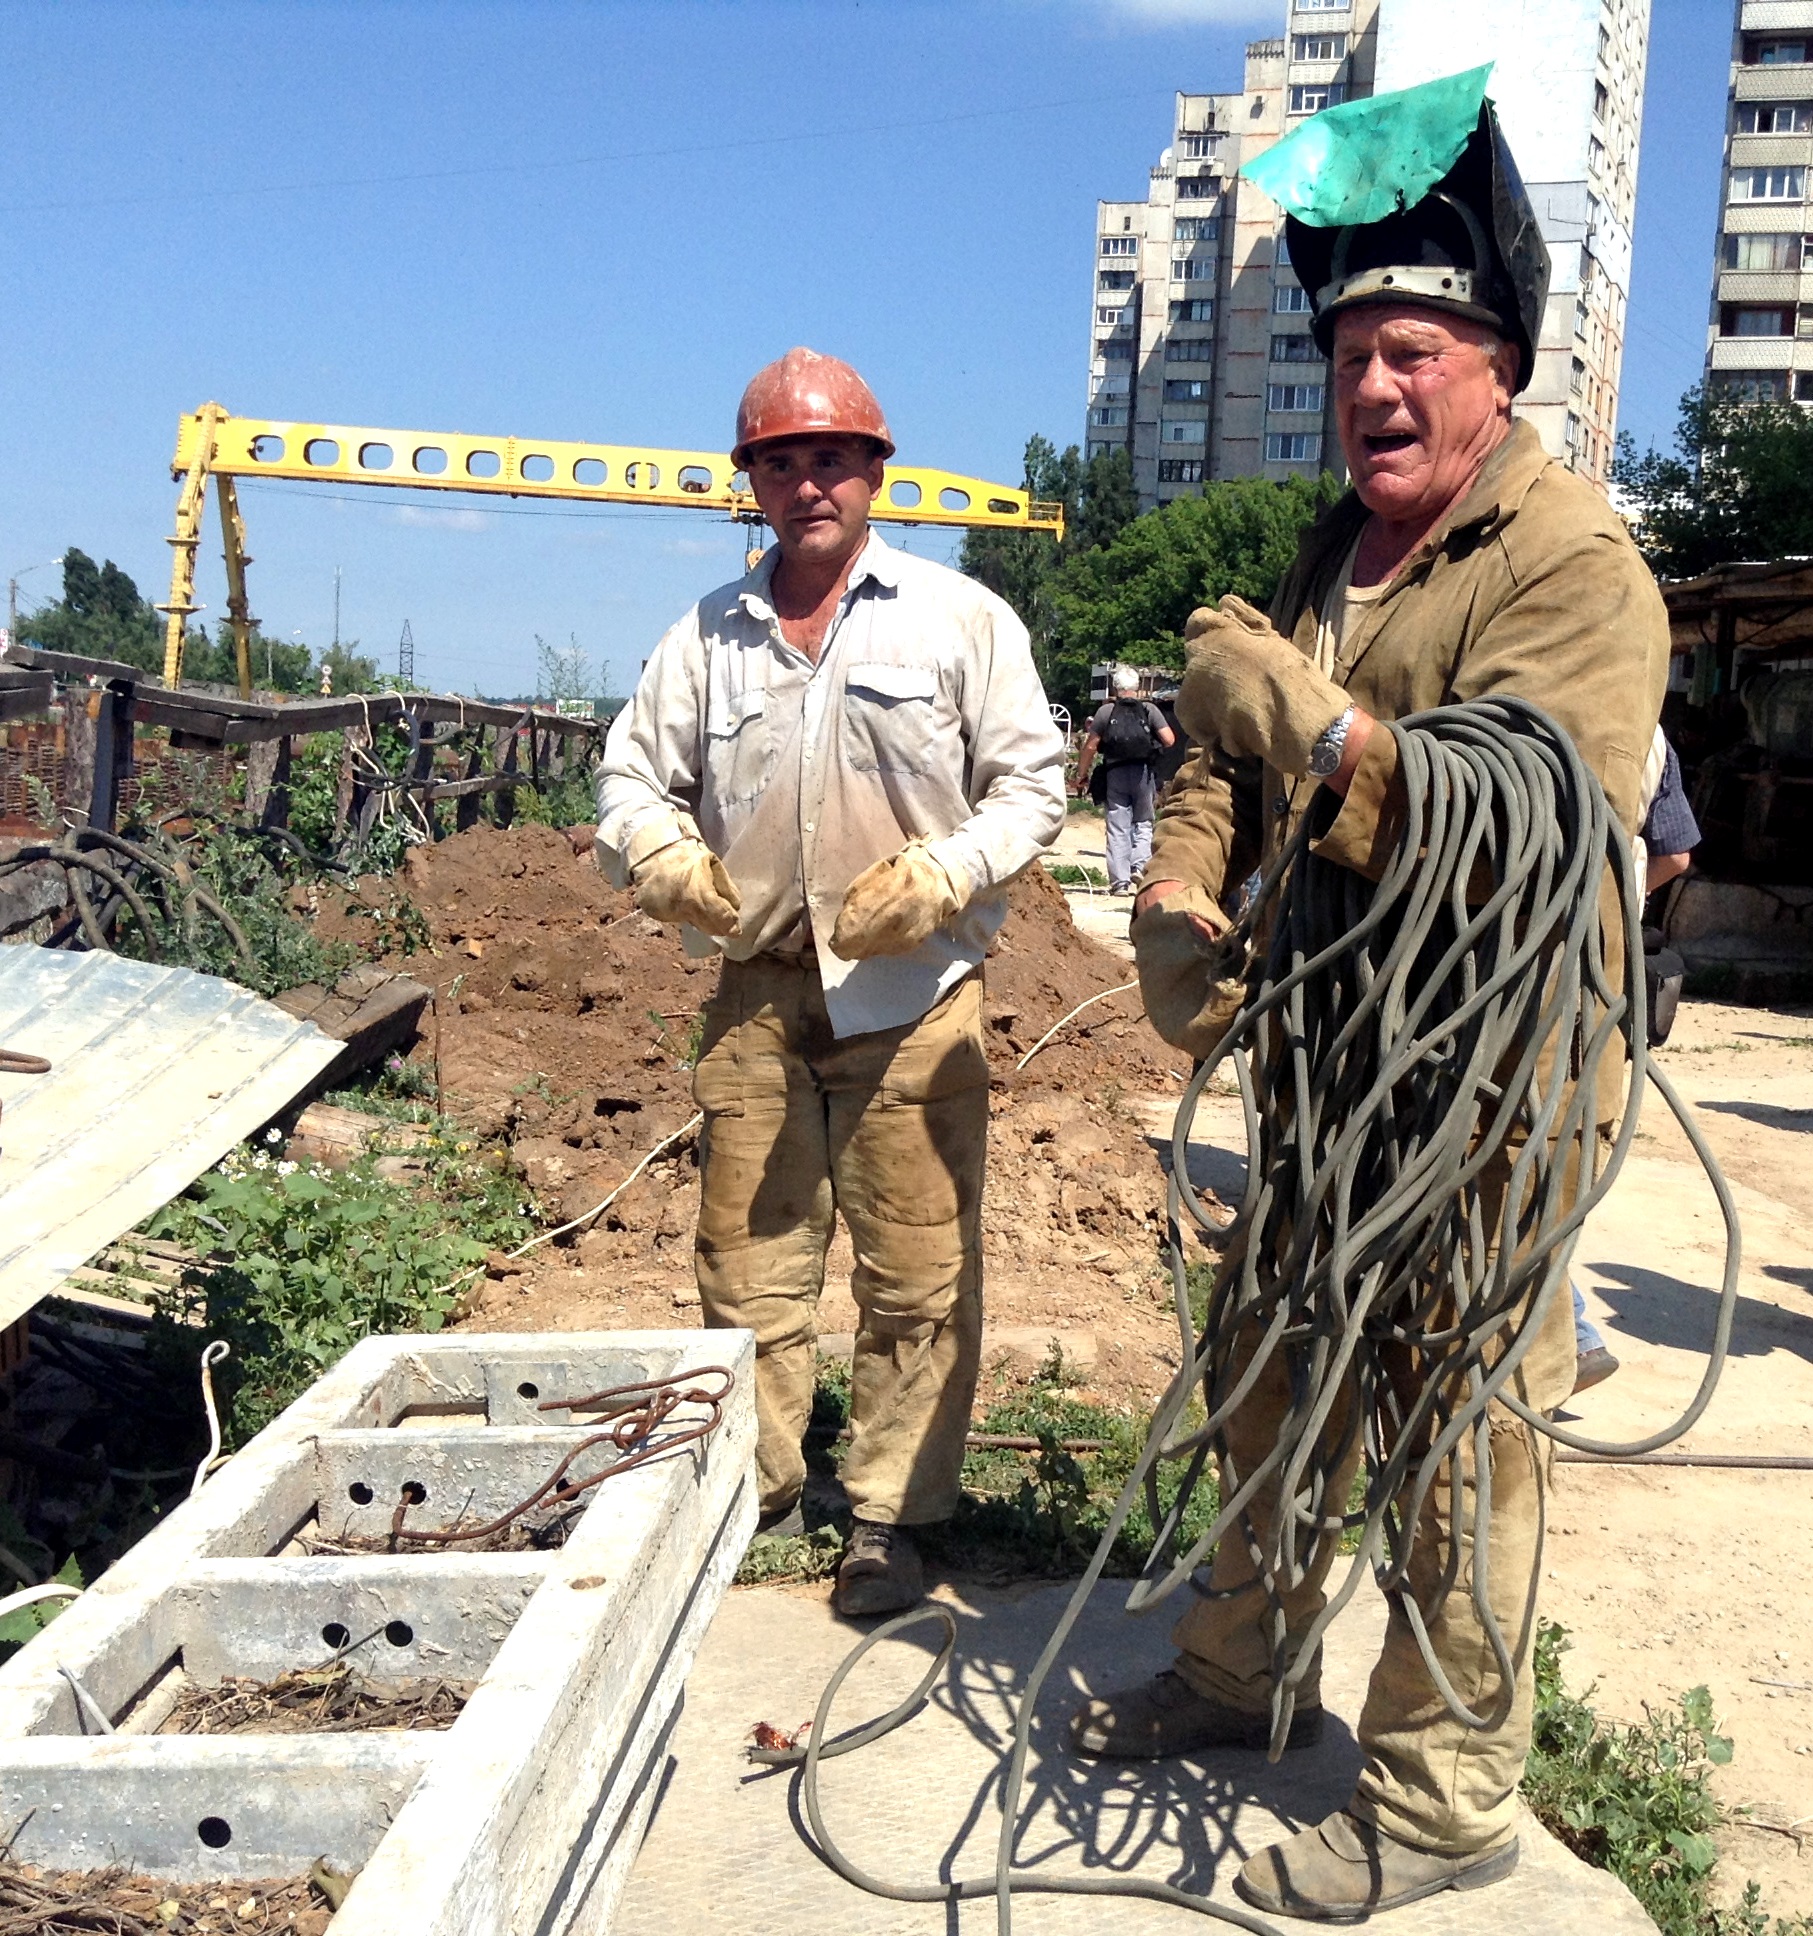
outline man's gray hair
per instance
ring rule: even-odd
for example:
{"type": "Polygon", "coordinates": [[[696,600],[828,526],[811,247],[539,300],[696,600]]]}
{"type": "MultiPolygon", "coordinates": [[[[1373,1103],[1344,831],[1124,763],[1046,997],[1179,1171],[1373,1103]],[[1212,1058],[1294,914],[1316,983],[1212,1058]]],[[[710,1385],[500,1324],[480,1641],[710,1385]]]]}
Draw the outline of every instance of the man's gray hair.
{"type": "Polygon", "coordinates": [[[1118,694],[1132,694],[1137,692],[1140,683],[1138,673],[1129,667],[1117,667],[1112,674],[1112,690],[1118,694]]]}

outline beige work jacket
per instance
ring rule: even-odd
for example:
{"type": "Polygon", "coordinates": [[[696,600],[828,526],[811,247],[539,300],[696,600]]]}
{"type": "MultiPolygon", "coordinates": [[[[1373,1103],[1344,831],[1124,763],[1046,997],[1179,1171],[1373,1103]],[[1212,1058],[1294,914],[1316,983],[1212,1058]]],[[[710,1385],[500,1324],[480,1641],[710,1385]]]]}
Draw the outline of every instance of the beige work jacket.
{"type": "MultiPolygon", "coordinates": [[[[1622,521],[1598,493],[1547,456],[1531,426],[1520,422],[1487,463],[1467,499],[1400,568],[1377,601],[1350,617],[1333,675],[1373,717],[1390,721],[1442,704],[1513,692],[1543,709],[1568,731],[1629,833],[1638,829],[1642,771],[1658,719],[1668,669],[1669,635],[1663,599],[1622,521]]],[[[1230,767],[1220,756],[1197,749],[1164,797],[1146,880],[1180,879],[1222,900],[1239,882],[1227,879],[1236,837],[1230,767]]],[[[1271,608],[1274,625],[1310,657],[1342,566],[1369,513],[1351,490],[1310,528],[1271,608]]],[[[1314,850],[1376,879],[1401,826],[1395,739],[1376,732],[1369,739],[1341,810],[1314,850]]],[[[1260,852],[1239,857],[1241,865],[1274,857],[1314,795],[1317,782],[1264,771],[1260,852]]]]}

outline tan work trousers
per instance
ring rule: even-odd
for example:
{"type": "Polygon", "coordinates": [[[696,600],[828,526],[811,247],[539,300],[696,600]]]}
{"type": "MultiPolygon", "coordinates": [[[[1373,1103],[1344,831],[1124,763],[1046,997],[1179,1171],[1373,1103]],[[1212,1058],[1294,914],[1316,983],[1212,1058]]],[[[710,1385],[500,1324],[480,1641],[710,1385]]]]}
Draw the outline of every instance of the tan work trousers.
{"type": "Polygon", "coordinates": [[[907,1525],[943,1520],[954,1510],[981,1353],[980,1217],[988,1114],[988,1070],[981,1032],[981,977],[972,975],[914,1024],[840,1039],[833,1035],[815,959],[764,956],[725,965],[707,1010],[693,1093],[706,1118],[695,1267],[706,1326],[745,1326],[755,1332],[759,1499],[764,1512],[783,1510],[799,1495],[806,1471],[801,1445],[815,1384],[816,1311],[836,1212],[842,1212],[855,1248],[853,1291],[859,1312],[852,1376],[852,1441],[841,1476],[857,1517],[907,1525]]]}
{"type": "MultiPolygon", "coordinates": [[[[1357,1730],[1365,1760],[1350,1810],[1407,1845],[1449,1854],[1482,1851],[1510,1840],[1532,1723],[1535,1584],[1540,1555],[1546,1457],[1529,1427],[1496,1403],[1489,1410],[1491,1509],[1487,1555],[1487,1600],[1518,1663],[1509,1708],[1497,1725],[1474,1730],[1453,1717],[1429,1672],[1400,1601],[1392,1600],[1383,1650],[1372,1674],[1357,1730]]],[[[1198,1692],[1246,1712],[1264,1712],[1270,1703],[1271,1613],[1256,1579],[1246,1542],[1237,1534],[1221,1541],[1211,1569],[1211,1587],[1232,1590],[1229,1599],[1194,1599],[1173,1630],[1179,1675],[1198,1692]]],[[[1409,1588],[1426,1617],[1431,1651],[1459,1697],[1476,1716],[1495,1711],[1505,1692],[1502,1674],[1473,1602],[1474,1552],[1463,1530],[1454,1585],[1436,1612],[1436,1588],[1455,1539],[1446,1469],[1424,1499],[1409,1567],[1409,1588]]],[[[1550,1411],[1571,1391],[1574,1375],[1573,1313],[1564,1282],[1513,1384],[1519,1397],[1536,1411],[1550,1411]]],[[[1229,1446],[1241,1470],[1250,1472],[1270,1448],[1288,1404],[1287,1373],[1274,1357],[1229,1425],[1229,1446]]],[[[1325,1581],[1337,1557],[1330,1546],[1311,1575],[1283,1594],[1287,1661],[1296,1660],[1303,1636],[1326,1605],[1325,1581]]],[[[1476,1483],[1471,1445],[1464,1442],[1459,1455],[1469,1525],[1476,1483]]],[[[1255,1497],[1252,1516],[1263,1533],[1278,1505],[1276,1487],[1255,1497]]],[[[1300,1709],[1319,1702],[1319,1660],[1297,1689],[1300,1709]]],[[[1332,1494],[1345,1501],[1358,1451],[1332,1494]]],[[[1338,1439],[1345,1421],[1336,1415],[1327,1428],[1338,1439]]]]}

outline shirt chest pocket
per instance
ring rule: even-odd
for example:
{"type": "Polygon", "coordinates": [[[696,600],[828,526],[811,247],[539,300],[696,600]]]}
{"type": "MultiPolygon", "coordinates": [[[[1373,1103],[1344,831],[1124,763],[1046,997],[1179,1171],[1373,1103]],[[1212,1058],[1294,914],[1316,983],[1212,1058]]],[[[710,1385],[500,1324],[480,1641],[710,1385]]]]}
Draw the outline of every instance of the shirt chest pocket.
{"type": "Polygon", "coordinates": [[[855,771],[922,776],[933,768],[938,708],[938,683],[933,665],[871,663],[852,665],[846,675],[842,735],[845,761],[855,771]]]}
{"type": "Polygon", "coordinates": [[[729,804],[743,803],[755,797],[764,787],[772,762],[771,736],[766,725],[767,692],[760,687],[731,692],[713,692],[708,699],[706,723],[706,759],[713,792],[729,804]]]}

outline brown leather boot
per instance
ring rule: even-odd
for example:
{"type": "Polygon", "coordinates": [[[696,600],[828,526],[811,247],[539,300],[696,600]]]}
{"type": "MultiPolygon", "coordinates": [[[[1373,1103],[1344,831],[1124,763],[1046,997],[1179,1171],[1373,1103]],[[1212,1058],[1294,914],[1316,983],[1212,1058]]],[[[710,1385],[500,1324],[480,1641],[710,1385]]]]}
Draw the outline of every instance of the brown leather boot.
{"type": "MultiPolygon", "coordinates": [[[[1071,1742],[1077,1753],[1104,1758],[1159,1759],[1226,1747],[1266,1749],[1271,1737],[1270,1713],[1238,1710],[1196,1692],[1173,1670],[1166,1669],[1142,1686],[1090,1700],[1071,1717],[1071,1742]]],[[[1308,1746],[1320,1737],[1324,1711],[1315,1705],[1294,1712],[1286,1749],[1308,1746]]]]}
{"type": "Polygon", "coordinates": [[[847,1617],[864,1617],[899,1612],[918,1604],[925,1594],[923,1562],[909,1533],[902,1527],[859,1519],[854,1520],[848,1546],[840,1566],[832,1602],[836,1611],[847,1617]]]}
{"type": "Polygon", "coordinates": [[[1453,1854],[1425,1851],[1400,1843],[1379,1829],[1342,1811],[1249,1859],[1237,1875],[1234,1887],[1243,1900],[1262,1911],[1329,1923],[1353,1923],[1449,1889],[1466,1891],[1483,1887],[1509,1876],[1518,1861],[1516,1837],[1484,1851],[1453,1854]]]}

